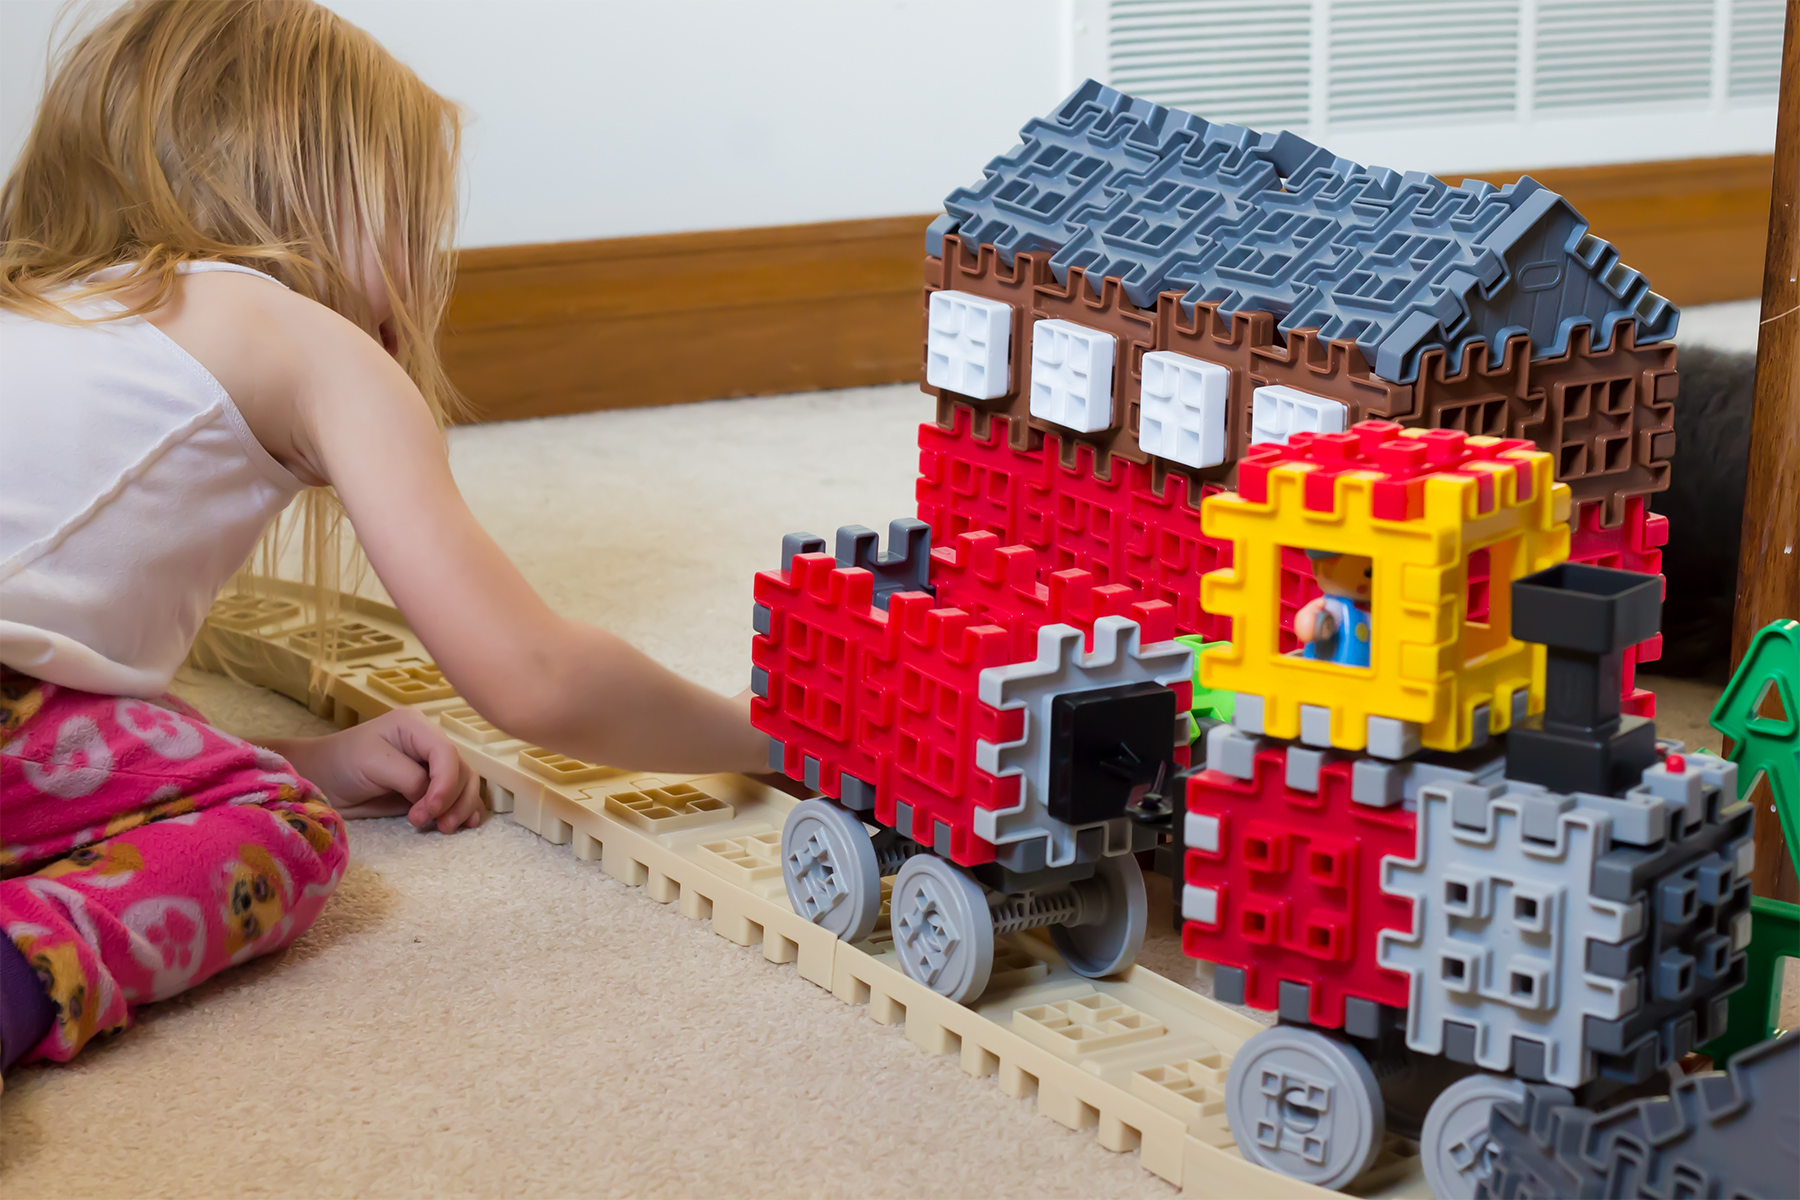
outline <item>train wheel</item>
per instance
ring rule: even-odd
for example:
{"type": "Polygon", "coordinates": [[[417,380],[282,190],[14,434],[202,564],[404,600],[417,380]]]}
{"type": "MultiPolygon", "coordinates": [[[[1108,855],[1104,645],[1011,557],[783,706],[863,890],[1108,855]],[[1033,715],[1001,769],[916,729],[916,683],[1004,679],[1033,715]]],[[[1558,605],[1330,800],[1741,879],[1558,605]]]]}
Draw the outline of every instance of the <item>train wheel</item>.
{"type": "Polygon", "coordinates": [[[995,939],[993,922],[984,890],[976,881],[935,855],[921,854],[908,859],[896,876],[890,902],[890,925],[903,970],[912,979],[958,1003],[976,1000],[986,988],[993,965],[995,939]]]}
{"type": "Polygon", "coordinates": [[[1523,1102],[1526,1086],[1515,1079],[1480,1072],[1463,1078],[1445,1089],[1428,1109],[1421,1133],[1420,1150],[1425,1177],[1436,1200],[1473,1200],[1478,1184],[1490,1178],[1499,1147],[1490,1140],[1490,1114],[1496,1102],[1523,1102]]]}
{"type": "Polygon", "coordinates": [[[1375,1160],[1385,1133],[1384,1107],[1377,1081],[1365,1057],[1353,1047],[1307,1028],[1276,1026],[1249,1038],[1234,1056],[1227,1075],[1226,1102],[1231,1132],[1244,1159],[1319,1187],[1337,1189],[1351,1182],[1375,1160]]]}
{"type": "Polygon", "coordinates": [[[782,873],[790,903],[796,912],[848,942],[867,938],[876,926],[880,908],[881,879],[874,847],[864,826],[855,816],[825,799],[803,800],[789,812],[782,833],[782,873]]]}
{"type": "Polygon", "coordinates": [[[1148,920],[1147,896],[1141,869],[1132,853],[1102,858],[1091,881],[1076,886],[1084,891],[1084,903],[1098,902],[1100,919],[1075,925],[1051,925],[1050,938],[1072,970],[1087,977],[1102,977],[1124,969],[1136,960],[1146,935],[1148,920]]]}

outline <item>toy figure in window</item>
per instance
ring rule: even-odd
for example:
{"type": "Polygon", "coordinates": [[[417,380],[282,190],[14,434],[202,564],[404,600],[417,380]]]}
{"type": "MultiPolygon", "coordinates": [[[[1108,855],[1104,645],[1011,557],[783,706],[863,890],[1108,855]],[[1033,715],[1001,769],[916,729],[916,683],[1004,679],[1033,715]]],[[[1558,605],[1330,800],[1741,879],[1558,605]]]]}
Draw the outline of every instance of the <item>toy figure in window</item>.
{"type": "Polygon", "coordinates": [[[1296,617],[1294,631],[1303,644],[1302,657],[1362,668],[1370,667],[1370,603],[1372,579],[1372,560],[1367,556],[1310,549],[1306,551],[1322,593],[1302,607],[1296,617]]]}

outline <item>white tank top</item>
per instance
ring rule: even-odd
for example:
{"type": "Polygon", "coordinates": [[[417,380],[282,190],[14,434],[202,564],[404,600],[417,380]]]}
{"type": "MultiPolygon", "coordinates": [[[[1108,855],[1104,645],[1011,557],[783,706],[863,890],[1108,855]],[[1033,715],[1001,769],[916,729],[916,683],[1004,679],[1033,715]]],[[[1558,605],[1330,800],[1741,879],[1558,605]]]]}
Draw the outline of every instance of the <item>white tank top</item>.
{"type": "MultiPolygon", "coordinates": [[[[264,450],[217,379],[155,326],[141,317],[65,325],[0,310],[0,663],[46,681],[98,693],[151,697],[166,691],[223,584],[246,560],[264,529],[304,485],[264,450]]],[[[91,298],[68,305],[81,318],[120,310],[117,301],[91,298]]],[[[186,271],[234,271],[277,280],[234,263],[195,262],[186,271]]]]}

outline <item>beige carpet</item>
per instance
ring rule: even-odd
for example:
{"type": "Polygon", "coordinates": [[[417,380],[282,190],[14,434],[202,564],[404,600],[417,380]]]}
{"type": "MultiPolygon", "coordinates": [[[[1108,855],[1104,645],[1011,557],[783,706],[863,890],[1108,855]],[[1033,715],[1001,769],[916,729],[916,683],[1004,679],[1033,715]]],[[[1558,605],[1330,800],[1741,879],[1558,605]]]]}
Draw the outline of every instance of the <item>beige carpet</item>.
{"type": "MultiPolygon", "coordinates": [[[[0,1099],[0,1187],[7,1196],[871,1195],[926,1196],[1172,1195],[1131,1156],[1113,1155],[908,1042],[903,1035],[761,958],[502,820],[454,837],[415,833],[397,819],[353,826],[354,864],[320,924],[287,954],[242,968],[146,1013],[140,1025],[67,1066],[18,1071],[0,1099]]],[[[877,527],[912,510],[913,430],[929,404],[905,386],[575,417],[456,431],[452,462],[476,513],[558,610],[612,627],[700,682],[734,692],[747,681],[751,574],[775,563],[782,533],[858,522],[877,527]]],[[[184,690],[226,727],[250,737],[324,731],[300,706],[219,679],[194,679],[184,690]]],[[[1694,688],[1665,692],[1666,730],[1695,744],[1710,697],[1694,688]]],[[[1161,924],[1145,960],[1183,981],[1195,974],[1161,924]]]]}

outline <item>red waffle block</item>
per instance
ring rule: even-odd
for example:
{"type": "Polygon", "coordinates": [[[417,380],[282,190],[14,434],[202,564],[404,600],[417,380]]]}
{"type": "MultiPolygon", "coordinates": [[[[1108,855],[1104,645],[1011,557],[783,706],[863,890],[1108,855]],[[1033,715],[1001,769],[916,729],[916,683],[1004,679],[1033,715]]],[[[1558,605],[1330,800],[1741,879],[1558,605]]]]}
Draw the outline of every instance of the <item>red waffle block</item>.
{"type": "Polygon", "coordinates": [[[1308,1020],[1331,1029],[1343,1026],[1345,998],[1350,996],[1401,1007],[1408,1002],[1408,975],[1377,966],[1378,937],[1383,929],[1412,929],[1411,899],[1384,893],[1380,881],[1382,857],[1415,855],[1416,816],[1402,806],[1375,807],[1351,801],[1353,760],[1327,757],[1318,769],[1315,791],[1287,787],[1288,747],[1268,747],[1255,751],[1252,781],[1208,769],[1189,778],[1186,809],[1189,835],[1183,868],[1186,885],[1213,891],[1214,922],[1184,921],[1182,939],[1185,954],[1245,972],[1245,1003],[1258,1009],[1277,1010],[1283,980],[1310,988],[1308,1020]]]}
{"type": "Polygon", "coordinates": [[[1215,640],[1229,638],[1229,621],[1207,614],[1200,606],[1200,577],[1230,562],[1230,545],[1206,537],[1186,477],[1170,473],[1158,486],[1156,467],[1113,458],[1107,479],[1096,474],[1093,447],[1075,444],[1066,464],[1059,439],[1047,435],[1036,449],[1014,449],[1008,442],[1006,417],[992,417],[984,436],[975,434],[968,410],[957,409],[951,430],[930,423],[919,427],[920,475],[916,483],[917,516],[931,525],[934,544],[943,547],[965,532],[989,532],[1004,546],[1021,545],[1037,551],[1038,582],[1048,585],[1051,574],[1072,569],[1089,573],[1096,588],[1128,585],[1140,600],[1162,600],[1174,610],[1174,631],[1215,640]]]}
{"type": "Polygon", "coordinates": [[[1477,480],[1477,514],[1493,511],[1497,475],[1491,471],[1465,469],[1477,460],[1511,468],[1519,501],[1530,499],[1533,483],[1529,462],[1521,459],[1503,460],[1509,452],[1533,449],[1532,443],[1521,439],[1472,440],[1459,430],[1436,429],[1414,437],[1403,437],[1401,425],[1382,421],[1366,421],[1343,433],[1293,433],[1286,442],[1255,445],[1239,463],[1238,492],[1253,503],[1266,503],[1269,470],[1288,463],[1311,463],[1302,491],[1302,503],[1306,510],[1327,513],[1334,511],[1336,480],[1347,472],[1376,476],[1370,484],[1373,516],[1383,520],[1412,520],[1422,515],[1425,478],[1436,475],[1463,475],[1477,480]]]}
{"type": "Polygon", "coordinates": [[[1040,567],[1037,550],[1023,545],[1005,546],[990,532],[968,532],[958,535],[953,545],[933,547],[929,577],[939,604],[957,607],[972,614],[980,623],[998,625],[1012,634],[1012,654],[1020,661],[1035,656],[1038,628],[1056,622],[1077,627],[1087,635],[1084,644],[1091,651],[1093,623],[1102,616],[1123,615],[1139,624],[1143,645],[1168,640],[1174,636],[1174,608],[1161,600],[1140,601],[1135,590],[1126,584],[1095,585],[1092,573],[1074,568],[1046,573],[1040,567]]]}
{"type": "Polygon", "coordinates": [[[756,603],[769,609],[769,633],[753,639],[753,663],[768,674],[767,697],[752,700],[753,724],[784,745],[783,771],[796,778],[807,776],[807,757],[816,761],[817,786],[827,795],[840,798],[846,772],[875,788],[875,818],[891,828],[899,802],[913,809],[915,836],[930,842],[938,823],[949,827],[952,860],[969,866],[993,860],[995,847],[975,836],[970,825],[973,808],[1009,806],[1017,802],[1018,777],[996,778],[974,766],[976,741],[1007,742],[1022,736],[1023,711],[997,711],[978,700],[980,671],[1014,661],[1012,633],[996,625],[981,624],[961,609],[940,607],[925,593],[897,593],[885,612],[872,606],[873,576],[860,569],[839,569],[830,554],[796,554],[790,570],[758,573],[754,585],[756,603]]]}
{"type": "MultiPolygon", "coordinates": [[[[1603,526],[1604,504],[1599,500],[1580,503],[1572,514],[1570,561],[1661,576],[1662,550],[1668,539],[1667,517],[1649,512],[1643,496],[1631,496],[1625,501],[1623,520],[1610,529],[1603,526]]],[[[1660,658],[1662,640],[1660,634],[1628,649],[1623,656],[1621,678],[1623,711],[1634,716],[1654,717],[1655,694],[1635,686],[1636,666],[1660,658]]]]}

